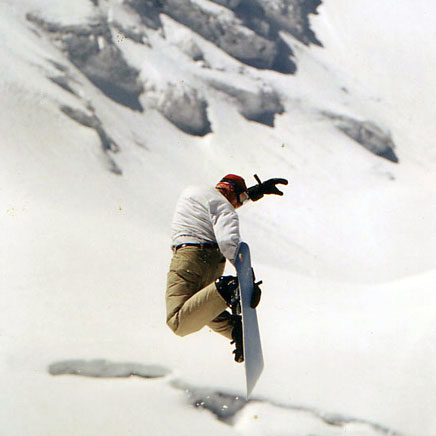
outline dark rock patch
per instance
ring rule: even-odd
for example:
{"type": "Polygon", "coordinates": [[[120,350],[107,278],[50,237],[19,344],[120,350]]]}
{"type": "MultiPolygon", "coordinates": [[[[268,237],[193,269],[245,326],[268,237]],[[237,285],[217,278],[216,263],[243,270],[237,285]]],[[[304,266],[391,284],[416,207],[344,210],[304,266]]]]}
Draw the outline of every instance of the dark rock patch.
{"type": "Polygon", "coordinates": [[[323,46],[317,38],[310,26],[309,17],[310,14],[317,14],[317,8],[322,4],[322,0],[283,0],[272,2],[268,0],[244,0],[240,6],[241,10],[240,13],[242,16],[249,3],[256,3],[262,10],[262,12],[258,12],[259,16],[263,16],[262,21],[267,22],[270,27],[270,31],[275,34],[282,30],[290,33],[297,39],[306,45],[313,44],[323,46]]]}
{"type": "Polygon", "coordinates": [[[163,9],[166,14],[177,21],[189,27],[206,39],[212,42],[229,54],[244,63],[259,68],[271,69],[278,52],[276,43],[248,30],[235,21],[221,20],[219,16],[214,15],[203,9],[197,4],[188,0],[166,0],[165,5],[163,9]]]}
{"type": "MultiPolygon", "coordinates": [[[[198,4],[190,0],[128,0],[128,4],[140,15],[143,22],[150,27],[157,29],[163,27],[158,13],[164,13],[176,21],[188,27],[236,59],[245,64],[260,69],[274,69],[287,67],[282,72],[287,73],[294,72],[296,68],[292,61],[283,62],[283,56],[292,52],[287,46],[287,54],[277,35],[272,38],[265,37],[264,32],[257,32],[246,25],[236,18],[232,20],[223,18],[203,8],[198,4]]],[[[224,0],[219,3],[232,8],[239,7],[239,1],[224,0]]]]}
{"type": "Polygon", "coordinates": [[[59,71],[63,73],[67,73],[68,71],[68,67],[58,62],[51,60],[48,61],[59,71]]]}
{"type": "Polygon", "coordinates": [[[109,152],[117,153],[120,149],[118,145],[106,132],[100,119],[93,113],[93,109],[90,107],[91,115],[79,109],[77,109],[64,105],[60,107],[60,108],[63,113],[73,120],[81,125],[95,130],[100,140],[101,146],[106,158],[108,158],[111,172],[118,175],[122,175],[122,170],[118,167],[113,159],[109,156],[109,152]]]}
{"type": "Polygon", "coordinates": [[[207,103],[205,99],[199,95],[196,89],[185,86],[177,86],[174,84],[169,84],[167,88],[160,93],[156,107],[168,120],[185,133],[196,136],[204,136],[212,131],[210,122],[207,115],[207,103]]]}
{"type": "Polygon", "coordinates": [[[230,9],[235,9],[240,5],[242,0],[210,0],[213,2],[226,7],[230,9]]]}
{"type": "Polygon", "coordinates": [[[162,23],[159,15],[162,10],[163,5],[165,0],[125,0],[125,3],[138,13],[144,25],[154,30],[156,30],[162,27],[162,23]]]}
{"type": "Polygon", "coordinates": [[[284,112],[284,108],[277,93],[272,90],[259,89],[257,93],[251,92],[244,90],[238,89],[224,83],[215,81],[210,83],[214,88],[236,99],[239,111],[247,120],[257,122],[272,127],[274,126],[275,114],[281,114],[284,112]]]}
{"type": "Polygon", "coordinates": [[[186,384],[177,379],[170,382],[174,388],[184,391],[187,397],[187,401],[194,407],[208,410],[212,413],[221,421],[229,425],[235,424],[238,413],[249,404],[261,403],[265,403],[269,404],[275,408],[288,411],[293,414],[308,414],[319,420],[326,425],[326,430],[329,426],[338,427],[341,434],[346,430],[346,426],[350,424],[358,424],[365,428],[367,434],[377,434],[387,436],[401,436],[397,432],[385,426],[370,421],[338,414],[333,414],[325,413],[314,408],[292,405],[282,404],[277,402],[265,399],[257,398],[246,400],[245,396],[204,388],[196,387],[186,384]]]}
{"type": "Polygon", "coordinates": [[[208,410],[214,414],[219,420],[232,425],[232,419],[248,402],[245,397],[204,388],[197,388],[185,384],[179,380],[172,380],[171,385],[175,388],[184,391],[187,397],[188,402],[194,407],[208,410]]]}
{"type": "Polygon", "coordinates": [[[67,77],[62,75],[58,75],[60,76],[55,76],[49,77],[50,80],[68,92],[76,96],[77,96],[77,94],[71,86],[69,81],[67,77]]]}
{"type": "Polygon", "coordinates": [[[162,366],[156,365],[145,365],[136,363],[126,362],[116,363],[102,359],[88,361],[84,360],[68,360],[54,363],[49,366],[48,371],[51,375],[78,375],[92,377],[111,378],[136,376],[146,378],[156,378],[163,377],[169,374],[170,370],[162,366]]]}
{"type": "Polygon", "coordinates": [[[144,31],[139,30],[134,27],[126,27],[115,20],[112,24],[111,22],[112,27],[119,31],[118,36],[127,38],[137,43],[144,45],[151,48],[151,45],[149,41],[148,36],[144,31]]]}
{"type": "Polygon", "coordinates": [[[394,163],[399,163],[399,159],[394,151],[395,145],[389,132],[387,132],[380,127],[375,123],[371,121],[361,121],[350,117],[332,113],[330,112],[323,112],[323,115],[334,121],[336,128],[361,145],[371,152],[394,163]]]}
{"type": "Polygon", "coordinates": [[[62,51],[66,53],[71,62],[96,86],[107,96],[113,100],[136,111],[142,111],[143,109],[139,101],[139,96],[143,91],[143,87],[139,80],[139,71],[128,65],[121,52],[113,42],[109,26],[103,19],[94,24],[65,26],[48,22],[33,14],[27,14],[26,19],[48,33],[51,39],[62,51]]]}

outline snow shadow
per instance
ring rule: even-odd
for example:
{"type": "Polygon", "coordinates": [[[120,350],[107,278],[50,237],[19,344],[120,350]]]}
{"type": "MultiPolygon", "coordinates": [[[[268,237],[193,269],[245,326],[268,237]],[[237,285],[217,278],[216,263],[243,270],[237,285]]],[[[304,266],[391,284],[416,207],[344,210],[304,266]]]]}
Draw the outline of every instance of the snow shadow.
{"type": "Polygon", "coordinates": [[[121,149],[109,134],[105,130],[101,121],[96,115],[93,106],[88,106],[89,114],[79,109],[76,109],[66,105],[61,105],[60,110],[67,116],[74,121],[83,126],[93,129],[99,137],[103,153],[108,161],[110,170],[113,173],[117,175],[122,175],[122,170],[118,166],[114,160],[110,157],[109,152],[118,153],[121,149]]]}
{"type": "MultiPolygon", "coordinates": [[[[270,436],[286,434],[292,429],[297,431],[297,427],[304,428],[307,434],[320,434],[333,436],[356,432],[370,436],[402,436],[398,432],[377,423],[340,414],[331,414],[313,408],[279,403],[271,399],[256,397],[246,400],[245,395],[186,384],[181,379],[172,378],[168,382],[171,387],[184,392],[187,403],[195,408],[207,410],[213,414],[215,418],[237,430],[241,430],[245,433],[250,430],[251,426],[256,426],[256,432],[261,428],[271,429],[266,433],[270,436]]],[[[66,360],[53,363],[48,368],[48,373],[54,376],[65,375],[75,375],[98,378],[124,378],[132,376],[136,376],[148,379],[161,378],[171,374],[171,370],[161,365],[147,365],[131,362],[113,362],[103,359],[93,360],[66,360]]]]}
{"type": "Polygon", "coordinates": [[[361,419],[338,414],[326,413],[313,408],[284,404],[269,399],[259,398],[245,399],[245,395],[241,395],[188,385],[180,380],[171,380],[169,384],[176,389],[184,391],[188,401],[193,407],[208,410],[219,420],[233,427],[237,430],[241,427],[246,433],[250,426],[255,425],[258,431],[258,419],[262,418],[263,426],[267,427],[269,436],[287,434],[298,423],[303,422],[309,434],[318,434],[319,430],[324,435],[341,435],[355,432],[371,436],[400,436],[400,433],[380,424],[361,419]],[[286,431],[280,424],[277,428],[277,422],[284,420],[286,424],[286,431]],[[311,433],[309,429],[315,429],[315,433],[311,433]]]}
{"type": "Polygon", "coordinates": [[[370,121],[361,121],[347,116],[324,111],[322,115],[333,121],[336,128],[374,154],[395,163],[399,163],[399,159],[394,150],[396,146],[389,132],[384,130],[374,122],[370,121]]]}
{"type": "Polygon", "coordinates": [[[76,67],[97,87],[108,97],[114,101],[135,111],[143,112],[143,108],[138,98],[143,93],[143,87],[139,77],[139,70],[129,65],[122,53],[113,40],[111,30],[106,20],[102,18],[94,24],[72,25],[67,26],[47,21],[35,14],[28,13],[25,18],[47,34],[54,46],[61,50],[76,67]]]}
{"type": "Polygon", "coordinates": [[[130,362],[112,362],[102,359],[94,360],[67,360],[54,363],[49,366],[48,371],[51,375],[77,375],[90,377],[107,378],[125,377],[136,376],[146,378],[159,378],[168,375],[171,371],[166,367],[158,365],[146,365],[130,362]]]}

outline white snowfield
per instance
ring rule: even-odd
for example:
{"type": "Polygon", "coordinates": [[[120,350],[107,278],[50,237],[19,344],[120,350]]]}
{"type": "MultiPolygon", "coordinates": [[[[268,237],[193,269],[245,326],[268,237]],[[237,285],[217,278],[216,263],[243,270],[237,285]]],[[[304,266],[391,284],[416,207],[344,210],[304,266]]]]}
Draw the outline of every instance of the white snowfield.
{"type": "Polygon", "coordinates": [[[432,0],[398,1],[326,0],[310,18],[312,28],[324,47],[302,45],[287,33],[282,38],[291,44],[298,73],[291,75],[244,66],[212,44],[169,18],[162,18],[167,33],[146,28],[122,1],[4,0],[0,7],[0,149],[0,290],[0,433],[9,436],[215,435],[364,436],[386,435],[429,436],[436,434],[436,291],[436,163],[434,105],[436,99],[434,33],[436,10],[432,0]],[[176,337],[165,325],[164,292],[170,256],[170,223],[178,195],[187,184],[212,185],[229,172],[243,175],[251,186],[255,172],[263,179],[286,176],[290,182],[282,198],[271,196],[239,209],[242,237],[249,244],[257,279],[263,280],[263,296],[258,312],[266,368],[248,404],[239,402],[245,391],[243,366],[234,363],[229,342],[206,329],[185,338],[176,337]],[[92,23],[101,13],[118,20],[127,29],[145,30],[150,44],[140,44],[113,31],[113,37],[127,62],[136,68],[146,91],[137,98],[145,111],[132,110],[108,98],[72,63],[43,30],[25,18],[28,12],[62,25],[92,23]],[[392,135],[399,164],[373,154],[339,130],[324,113],[374,122],[392,135]],[[185,118],[200,116],[194,98],[205,98],[212,132],[199,137],[185,133],[159,111],[159,92],[169,83],[187,100],[185,118]],[[66,361],[98,369],[102,358],[112,369],[137,364],[168,368],[169,374],[159,378],[88,377],[49,374],[50,365],[66,361]],[[241,94],[262,102],[260,89],[275,90],[285,111],[274,116],[274,128],[242,117],[241,94]],[[234,91],[226,94],[209,85],[213,81],[230,85],[234,91]],[[205,59],[195,62],[187,54],[199,51],[205,59]]]}

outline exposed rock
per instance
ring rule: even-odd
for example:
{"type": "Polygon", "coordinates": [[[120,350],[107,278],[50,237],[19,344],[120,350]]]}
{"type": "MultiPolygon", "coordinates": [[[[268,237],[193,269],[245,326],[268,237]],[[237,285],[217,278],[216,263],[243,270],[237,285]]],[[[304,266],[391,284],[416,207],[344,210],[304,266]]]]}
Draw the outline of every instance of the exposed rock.
{"type": "Polygon", "coordinates": [[[329,112],[323,112],[323,115],[334,121],[336,127],[348,136],[363,146],[371,152],[379,156],[396,163],[400,162],[394,150],[395,145],[389,132],[385,131],[375,123],[371,121],[360,121],[347,116],[336,114],[329,112]]]}
{"type": "MultiPolygon", "coordinates": [[[[252,411],[256,409],[256,404],[260,404],[264,403],[268,404],[281,413],[288,412],[291,421],[299,416],[312,416],[314,420],[319,422],[318,426],[324,426],[325,432],[331,434],[331,426],[338,427],[338,434],[348,433],[350,425],[355,429],[358,425],[363,433],[375,436],[401,436],[397,432],[383,425],[366,420],[338,414],[333,414],[325,413],[314,408],[302,406],[282,404],[271,400],[257,398],[248,400],[236,394],[228,393],[211,389],[196,387],[187,384],[179,380],[175,379],[170,381],[171,385],[175,388],[184,391],[190,404],[197,408],[207,409],[212,413],[221,421],[227,424],[232,425],[236,423],[240,412],[244,414],[243,409],[253,407],[252,411]]],[[[273,421],[275,415],[271,418],[273,421]]]]}
{"type": "Polygon", "coordinates": [[[27,19],[49,33],[52,40],[66,53],[73,64],[93,83],[107,96],[117,102],[138,111],[144,110],[139,101],[139,95],[144,91],[139,79],[139,71],[127,64],[121,52],[113,42],[110,30],[106,22],[102,21],[95,24],[84,25],[64,26],[46,21],[33,14],[27,14],[27,19]]]}
{"type": "Polygon", "coordinates": [[[106,132],[99,118],[93,113],[90,115],[80,109],[76,109],[69,106],[64,105],[60,107],[62,112],[70,118],[83,126],[93,129],[97,134],[100,140],[102,149],[109,161],[110,171],[120,176],[122,173],[121,169],[116,164],[114,160],[109,156],[108,152],[118,153],[120,149],[118,145],[106,132]]]}
{"type": "Polygon", "coordinates": [[[186,133],[197,136],[204,136],[211,132],[211,127],[210,122],[207,116],[207,103],[205,99],[199,95],[196,89],[190,87],[184,84],[169,83],[164,89],[156,89],[152,85],[147,91],[147,97],[154,101],[154,106],[173,124],[186,133]]]}
{"type": "Polygon", "coordinates": [[[213,1],[213,2],[229,8],[232,9],[236,9],[240,4],[242,0],[210,0],[213,1]]]}
{"type": "Polygon", "coordinates": [[[270,89],[259,89],[257,93],[244,90],[238,89],[221,82],[213,81],[209,83],[215,88],[236,99],[240,113],[248,120],[257,122],[272,127],[274,126],[274,119],[276,114],[281,114],[284,112],[284,108],[277,93],[270,89]]]}
{"type": "Polygon", "coordinates": [[[162,23],[159,16],[165,0],[125,0],[125,4],[129,6],[139,14],[144,25],[152,29],[156,30],[162,27],[162,23]]]}
{"type": "Polygon", "coordinates": [[[68,67],[55,61],[51,60],[48,61],[59,71],[66,74],[68,71],[68,67]]]}
{"type": "Polygon", "coordinates": [[[229,54],[244,63],[259,68],[271,68],[277,55],[278,51],[276,43],[256,34],[238,23],[236,20],[230,21],[203,9],[197,4],[189,0],[166,0],[163,10],[169,16],[192,29],[208,40],[212,42],[229,54]]]}
{"type": "Polygon", "coordinates": [[[51,375],[79,375],[83,376],[108,378],[119,377],[128,377],[133,375],[146,378],[156,378],[163,377],[169,374],[170,370],[162,366],[154,365],[145,365],[136,363],[126,362],[116,363],[101,359],[88,361],[84,360],[67,360],[51,364],[48,370],[51,375]]]}
{"type": "Polygon", "coordinates": [[[77,94],[71,86],[67,77],[63,75],[58,75],[60,76],[55,76],[49,77],[50,80],[65,90],[76,96],[77,96],[77,94]]]}
{"type": "MultiPolygon", "coordinates": [[[[214,13],[201,7],[198,3],[188,0],[128,0],[127,4],[137,11],[146,25],[155,28],[163,27],[158,13],[164,13],[176,21],[188,27],[223,50],[231,56],[248,65],[263,69],[277,69],[283,73],[295,73],[295,64],[288,59],[284,62],[284,57],[290,58],[291,50],[276,35],[272,40],[247,27],[231,13],[227,14],[214,13]]],[[[238,7],[240,2],[222,0],[221,4],[231,7],[238,7]]]]}
{"type": "Polygon", "coordinates": [[[220,420],[230,424],[232,419],[248,402],[244,397],[233,394],[217,391],[205,388],[199,388],[186,384],[179,380],[176,379],[171,381],[172,387],[184,391],[190,404],[197,408],[201,408],[209,410],[211,412],[220,420]]]}
{"type": "Polygon", "coordinates": [[[207,64],[206,60],[205,62],[204,54],[200,47],[191,39],[186,39],[184,40],[178,41],[176,45],[180,48],[179,49],[195,62],[203,61],[207,64]]]}
{"type": "Polygon", "coordinates": [[[145,45],[148,47],[152,47],[149,41],[148,36],[144,31],[139,30],[132,26],[127,28],[117,21],[113,21],[111,24],[113,28],[117,29],[120,33],[118,35],[129,39],[137,43],[145,45]]]}
{"type": "MultiPolygon", "coordinates": [[[[286,31],[305,44],[313,44],[322,45],[310,27],[309,18],[309,14],[317,14],[317,8],[323,2],[320,0],[254,0],[261,6],[264,12],[265,19],[269,22],[272,28],[276,32],[282,30],[286,31]]],[[[253,0],[245,0],[244,5],[253,0]]]]}

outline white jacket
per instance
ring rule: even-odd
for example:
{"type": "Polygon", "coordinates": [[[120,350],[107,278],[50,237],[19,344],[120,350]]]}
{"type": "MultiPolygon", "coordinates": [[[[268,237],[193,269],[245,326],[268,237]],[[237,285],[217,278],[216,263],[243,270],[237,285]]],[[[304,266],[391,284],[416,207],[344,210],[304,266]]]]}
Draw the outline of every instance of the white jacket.
{"type": "Polygon", "coordinates": [[[190,186],[183,191],[178,201],[172,224],[172,246],[176,246],[184,243],[217,243],[221,252],[229,261],[234,262],[240,241],[239,224],[239,219],[235,209],[227,199],[215,188],[190,186]]]}

